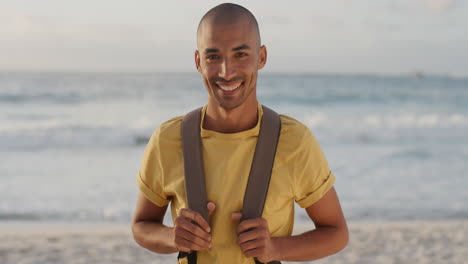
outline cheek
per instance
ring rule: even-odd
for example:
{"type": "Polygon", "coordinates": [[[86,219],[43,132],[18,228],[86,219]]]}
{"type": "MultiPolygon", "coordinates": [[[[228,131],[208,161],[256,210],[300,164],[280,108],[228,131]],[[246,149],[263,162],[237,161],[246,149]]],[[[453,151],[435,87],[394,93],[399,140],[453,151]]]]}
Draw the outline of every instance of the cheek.
{"type": "Polygon", "coordinates": [[[214,75],[216,75],[217,71],[217,67],[215,65],[209,64],[211,65],[204,65],[202,72],[203,72],[204,76],[208,78],[208,79],[214,75]]]}
{"type": "Polygon", "coordinates": [[[257,72],[256,70],[250,73],[252,74],[249,74],[249,83],[250,85],[248,86],[255,86],[257,77],[257,72]]]}
{"type": "Polygon", "coordinates": [[[240,63],[239,64],[239,68],[247,74],[252,74],[252,73],[257,71],[258,65],[258,64],[255,58],[252,57],[247,60],[240,63]]]}

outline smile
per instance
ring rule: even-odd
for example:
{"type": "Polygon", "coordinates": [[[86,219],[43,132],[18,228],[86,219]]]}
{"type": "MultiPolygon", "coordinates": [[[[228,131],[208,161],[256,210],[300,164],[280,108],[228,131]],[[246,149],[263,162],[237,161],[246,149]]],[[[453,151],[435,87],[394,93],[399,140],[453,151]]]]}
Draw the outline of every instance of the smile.
{"type": "Polygon", "coordinates": [[[224,91],[233,91],[240,87],[241,86],[243,82],[241,81],[236,81],[238,82],[228,83],[216,82],[217,86],[223,90],[224,91]]]}

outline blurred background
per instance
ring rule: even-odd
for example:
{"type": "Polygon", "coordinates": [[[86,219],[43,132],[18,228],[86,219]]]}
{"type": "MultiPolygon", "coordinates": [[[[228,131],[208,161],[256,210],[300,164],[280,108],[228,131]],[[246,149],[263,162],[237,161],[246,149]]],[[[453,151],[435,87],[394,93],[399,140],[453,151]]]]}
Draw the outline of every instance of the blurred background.
{"type": "MultiPolygon", "coordinates": [[[[320,143],[337,178],[336,186],[348,221],[440,220],[468,218],[467,166],[468,152],[468,2],[460,0],[334,1],[294,1],[287,4],[279,1],[235,1],[251,10],[259,21],[262,39],[268,50],[268,64],[260,73],[257,90],[261,102],[308,125],[320,143]]],[[[135,179],[147,140],[160,123],[206,103],[207,97],[201,78],[194,68],[193,55],[196,45],[196,27],[203,14],[221,1],[51,1],[0,1],[0,222],[14,221],[92,223],[128,223],[131,219],[138,192],[135,179]]],[[[309,221],[302,209],[295,213],[299,223],[309,221]]]]}

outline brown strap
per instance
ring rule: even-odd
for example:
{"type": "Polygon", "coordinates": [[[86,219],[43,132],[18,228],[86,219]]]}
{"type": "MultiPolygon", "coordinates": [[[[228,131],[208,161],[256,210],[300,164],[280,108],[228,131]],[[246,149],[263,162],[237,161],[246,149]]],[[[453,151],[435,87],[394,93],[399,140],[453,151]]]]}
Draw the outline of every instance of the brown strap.
{"type": "Polygon", "coordinates": [[[281,127],[280,117],[276,112],[262,105],[263,109],[263,116],[260,127],[260,130],[253,159],[243,203],[242,214],[242,220],[257,218],[261,217],[269,185],[271,173],[273,168],[274,160],[281,127]]]}
{"type": "MultiPolygon", "coordinates": [[[[262,105],[263,113],[254,156],[244,197],[242,212],[242,220],[261,217],[268,189],[279,137],[281,128],[281,123],[279,115],[272,110],[262,105]]],[[[208,221],[207,197],[203,165],[202,146],[200,131],[201,115],[201,107],[186,115],[182,121],[182,140],[184,163],[185,185],[187,199],[189,208],[199,213],[208,221]]],[[[258,260],[254,260],[258,263],[258,260]]]]}
{"type": "Polygon", "coordinates": [[[184,161],[185,187],[188,204],[189,208],[201,214],[208,223],[207,196],[204,173],[202,150],[202,145],[200,133],[201,111],[201,107],[187,114],[182,121],[182,141],[184,161]]]}

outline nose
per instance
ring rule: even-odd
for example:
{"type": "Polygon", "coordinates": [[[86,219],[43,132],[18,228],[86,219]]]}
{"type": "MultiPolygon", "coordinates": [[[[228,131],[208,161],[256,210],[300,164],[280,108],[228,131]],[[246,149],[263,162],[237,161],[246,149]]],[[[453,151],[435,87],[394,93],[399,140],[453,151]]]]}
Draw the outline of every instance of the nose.
{"type": "Polygon", "coordinates": [[[218,74],[219,76],[220,77],[226,80],[231,80],[236,75],[235,66],[231,60],[229,59],[224,59],[220,66],[220,69],[218,74]]]}

